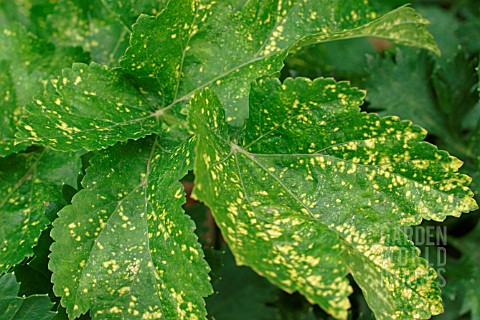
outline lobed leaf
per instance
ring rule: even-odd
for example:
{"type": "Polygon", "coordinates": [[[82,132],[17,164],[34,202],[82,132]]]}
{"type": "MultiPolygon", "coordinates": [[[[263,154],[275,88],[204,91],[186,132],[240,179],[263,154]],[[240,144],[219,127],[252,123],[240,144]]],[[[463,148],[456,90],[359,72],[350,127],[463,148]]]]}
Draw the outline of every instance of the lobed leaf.
{"type": "Polygon", "coordinates": [[[32,248],[37,242],[41,232],[50,222],[45,213],[46,205],[51,202],[65,203],[61,190],[62,184],[76,185],[77,176],[80,169],[80,155],[71,153],[67,154],[55,152],[48,149],[44,149],[33,152],[16,154],[5,158],[0,158],[0,199],[0,240],[1,244],[0,257],[0,274],[9,270],[12,266],[21,262],[25,257],[33,254],[32,248]]]}
{"type": "Polygon", "coordinates": [[[4,274],[0,279],[0,314],[2,315],[2,319],[9,320],[25,320],[29,319],[42,320],[50,320],[55,317],[56,313],[51,311],[53,305],[47,295],[33,295],[26,297],[18,297],[17,294],[21,285],[16,282],[14,274],[4,274]]]}
{"type": "Polygon", "coordinates": [[[250,101],[250,118],[236,139],[228,135],[229,130],[220,102],[211,90],[195,95],[190,112],[190,124],[197,137],[195,165],[196,177],[194,195],[209,206],[238,263],[248,265],[288,292],[298,291],[338,319],[346,319],[349,306],[347,297],[351,291],[346,275],[350,272],[364,292],[367,301],[378,319],[419,317],[427,318],[442,311],[438,287],[434,281],[435,273],[425,260],[418,257],[418,251],[400,230],[400,226],[419,224],[424,219],[442,220],[449,215],[457,216],[477,207],[467,186],[470,181],[468,177],[456,173],[462,162],[422,141],[425,136],[424,129],[393,117],[381,118],[377,115],[358,112],[365,94],[345,83],[327,79],[308,80],[300,78],[295,80],[287,79],[283,84],[273,79],[262,80],[253,85],[250,101]]]}
{"type": "Polygon", "coordinates": [[[194,224],[184,213],[181,207],[185,201],[182,184],[178,182],[187,172],[191,163],[193,140],[189,140],[176,149],[164,150],[155,139],[151,138],[116,146],[101,152],[93,158],[82,183],[84,188],[74,196],[71,206],[65,207],[59,214],[51,234],[55,242],[52,246],[50,268],[53,272],[54,292],[59,296],[70,317],[77,317],[89,310],[94,319],[118,318],[139,319],[163,319],[204,318],[206,314],[203,298],[212,292],[208,276],[209,266],[203,259],[203,252],[194,233],[194,224]]]}
{"type": "Polygon", "coordinates": [[[458,49],[462,44],[461,40],[458,34],[460,29],[464,29],[461,21],[455,13],[456,10],[448,10],[435,6],[421,5],[423,6],[415,6],[416,10],[431,23],[429,30],[433,36],[441,52],[442,56],[440,57],[435,57],[439,60],[454,56],[457,53],[458,49]]]}
{"type": "MultiPolygon", "coordinates": [[[[184,124],[182,109],[195,91],[208,87],[216,93],[226,109],[227,122],[240,126],[248,116],[248,100],[251,82],[255,79],[277,73],[282,69],[284,59],[289,51],[311,43],[363,36],[377,36],[408,44],[436,50],[431,38],[425,29],[426,22],[411,9],[405,7],[380,18],[366,4],[351,0],[343,0],[339,2],[303,0],[285,2],[273,0],[265,1],[211,1],[181,0],[169,2],[164,10],[155,17],[144,15],[140,16],[133,28],[129,47],[122,61],[120,70],[115,69],[109,75],[128,73],[133,79],[122,78],[124,86],[138,91],[149,104],[140,106],[141,111],[149,109],[153,114],[130,118],[117,114],[116,126],[123,129],[110,132],[106,139],[103,125],[95,126],[96,122],[110,122],[115,113],[121,113],[124,110],[113,110],[105,117],[91,118],[97,108],[104,109],[108,101],[98,104],[96,99],[85,99],[81,109],[75,110],[77,117],[83,117],[83,121],[64,120],[51,115],[49,130],[42,129],[45,118],[58,109],[57,105],[72,107],[68,104],[69,94],[60,92],[58,97],[41,99],[37,106],[34,101],[28,105],[29,116],[21,126],[24,136],[30,140],[64,150],[103,148],[116,142],[142,137],[156,131],[151,128],[156,117],[170,125],[168,118],[184,124]],[[56,137],[70,136],[73,130],[90,133],[83,138],[81,134],[79,145],[72,144],[65,146],[56,137]],[[131,121],[136,123],[131,129],[131,121]],[[40,134],[42,130],[50,133],[40,134]]],[[[80,76],[83,86],[91,87],[104,86],[111,88],[120,85],[118,77],[105,75],[99,84],[97,77],[80,76]],[[112,82],[109,86],[104,80],[112,82]]],[[[133,9],[129,4],[122,10],[117,2],[109,2],[112,10],[126,14],[133,9]]],[[[74,70],[65,72],[75,74],[74,70]]]]}
{"type": "Polygon", "coordinates": [[[226,109],[227,121],[240,126],[248,116],[248,95],[251,81],[265,75],[271,75],[280,71],[288,51],[313,43],[362,36],[376,36],[393,40],[400,43],[422,47],[438,52],[431,36],[425,29],[426,23],[413,9],[404,7],[379,18],[366,4],[353,1],[330,2],[326,1],[297,1],[283,2],[257,0],[239,6],[235,1],[203,4],[192,1],[178,1],[170,3],[164,13],[154,18],[142,15],[134,27],[130,46],[121,65],[132,74],[146,82],[160,84],[160,95],[165,101],[165,110],[188,98],[197,90],[207,87],[215,92],[226,109]],[[171,12],[182,12],[182,14],[167,15],[171,12]],[[169,50],[165,50],[167,42],[169,50]]]}
{"type": "Polygon", "coordinates": [[[395,115],[405,119],[411,119],[426,129],[431,133],[441,136],[448,134],[445,130],[445,119],[439,115],[436,105],[435,98],[431,91],[431,87],[429,83],[430,77],[433,71],[433,60],[427,55],[423,54],[417,55],[417,52],[408,52],[398,51],[395,56],[390,59],[384,59],[378,58],[373,61],[370,66],[370,75],[367,79],[366,85],[368,92],[367,99],[373,110],[379,110],[382,115],[395,115]],[[409,98],[403,99],[395,99],[400,95],[409,98]],[[402,82],[402,85],[394,85],[402,82]]]}
{"type": "MultiPolygon", "coordinates": [[[[457,142],[463,138],[460,133],[462,124],[461,117],[469,112],[474,106],[477,101],[477,96],[472,90],[476,85],[477,80],[474,71],[475,67],[465,54],[459,51],[450,59],[435,62],[431,57],[425,54],[412,51],[397,51],[395,55],[386,59],[377,58],[373,60],[370,66],[370,75],[367,79],[366,86],[368,93],[367,99],[372,110],[380,110],[382,115],[396,115],[402,118],[414,121],[439,138],[447,141],[452,140],[457,142]],[[400,95],[407,97],[404,99],[395,99],[400,95]]],[[[462,149],[459,143],[458,149],[462,149]]]]}

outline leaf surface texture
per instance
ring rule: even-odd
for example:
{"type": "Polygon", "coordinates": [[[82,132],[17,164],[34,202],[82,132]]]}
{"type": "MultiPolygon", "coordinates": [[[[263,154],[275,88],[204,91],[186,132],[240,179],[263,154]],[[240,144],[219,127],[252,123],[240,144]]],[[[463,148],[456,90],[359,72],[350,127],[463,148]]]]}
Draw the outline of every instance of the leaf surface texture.
{"type": "Polygon", "coordinates": [[[250,118],[245,127],[235,138],[227,134],[229,130],[220,102],[210,90],[195,96],[190,113],[190,124],[197,137],[195,165],[196,178],[194,194],[209,206],[239,264],[246,264],[288,292],[298,291],[335,317],[346,318],[349,305],[347,297],[351,291],[346,275],[350,272],[362,289],[371,308],[379,319],[419,317],[427,318],[442,311],[435,272],[426,261],[418,257],[418,251],[400,230],[400,226],[417,225],[424,219],[443,220],[448,215],[457,216],[477,207],[468,188],[469,178],[457,173],[461,161],[423,141],[425,130],[394,117],[381,118],[377,115],[358,112],[365,94],[343,82],[337,83],[330,79],[307,80],[299,78],[286,80],[283,84],[273,79],[261,80],[253,86],[250,102],[250,118]]]}
{"type": "Polygon", "coordinates": [[[184,213],[181,207],[185,201],[183,187],[178,181],[186,174],[191,160],[193,143],[189,141],[175,149],[163,150],[153,138],[118,145],[102,152],[93,159],[82,184],[85,188],[74,197],[71,205],[63,209],[54,223],[52,238],[56,241],[52,246],[50,267],[53,273],[54,292],[60,295],[69,315],[76,317],[89,310],[94,319],[118,318],[141,319],[161,319],[204,318],[206,313],[203,298],[212,292],[208,275],[209,267],[203,259],[203,252],[194,233],[194,224],[184,213]]]}
{"type": "Polygon", "coordinates": [[[62,183],[76,186],[77,176],[80,169],[80,154],[55,152],[50,149],[44,149],[33,152],[16,154],[0,159],[0,201],[0,241],[1,245],[0,256],[0,273],[8,271],[10,267],[21,262],[25,257],[33,254],[32,248],[37,242],[41,232],[50,222],[46,215],[46,207],[51,203],[65,204],[62,193],[62,183]]]}
{"type": "MultiPolygon", "coordinates": [[[[63,90],[62,83],[67,76],[59,78],[56,95],[27,105],[28,117],[22,127],[22,138],[49,145],[60,150],[96,149],[112,145],[116,142],[142,137],[161,130],[151,126],[156,122],[184,122],[183,108],[196,90],[208,87],[215,92],[226,109],[227,122],[240,127],[248,116],[248,100],[251,82],[258,78],[278,73],[283,68],[283,61],[290,50],[295,50],[312,43],[364,36],[376,36],[437,51],[431,36],[425,29],[426,21],[411,8],[403,7],[380,18],[367,5],[350,0],[336,2],[303,0],[291,1],[224,1],[220,2],[185,0],[170,1],[165,9],[155,16],[141,15],[133,27],[129,46],[119,67],[100,78],[96,67],[84,68],[84,75],[79,75],[64,87],[72,90],[63,90]],[[120,114],[125,110],[119,110],[115,120],[108,114],[98,117],[96,109],[111,109],[111,105],[120,102],[100,89],[107,87],[114,91],[117,86],[131,87],[128,91],[137,91],[145,103],[129,107],[150,111],[150,114],[120,114]],[[71,137],[70,130],[82,132],[79,144],[63,144],[58,137],[71,137]],[[71,101],[86,88],[85,93],[81,108],[71,101]],[[122,85],[112,73],[131,79],[122,85]],[[113,134],[109,124],[112,120],[121,129],[113,134]],[[41,125],[47,116],[51,124],[46,131],[41,125]],[[104,78],[110,78],[111,83],[107,84],[104,78]],[[73,117],[83,119],[74,122],[73,117]],[[97,139],[100,134],[104,139],[97,139]]],[[[74,67],[68,74],[74,74],[78,68],[74,67]]]]}

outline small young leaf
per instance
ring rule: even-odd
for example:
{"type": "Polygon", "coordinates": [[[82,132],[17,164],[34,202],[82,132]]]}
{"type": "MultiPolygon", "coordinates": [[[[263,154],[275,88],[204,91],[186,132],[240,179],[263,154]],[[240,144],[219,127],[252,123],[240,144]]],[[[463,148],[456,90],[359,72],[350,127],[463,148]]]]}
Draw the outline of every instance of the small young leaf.
{"type": "Polygon", "coordinates": [[[239,264],[247,264],[287,292],[298,291],[337,318],[346,318],[349,305],[347,297],[351,290],[345,275],[350,272],[364,292],[367,301],[378,319],[417,317],[427,318],[442,311],[438,288],[434,281],[435,273],[425,260],[418,257],[418,251],[400,230],[400,226],[419,224],[424,219],[444,220],[447,215],[457,216],[477,207],[467,186],[471,179],[456,172],[462,162],[422,141],[426,131],[407,122],[359,112],[364,94],[343,82],[337,83],[330,79],[318,79],[313,82],[301,78],[294,80],[288,79],[282,84],[276,79],[261,80],[252,87],[250,118],[236,140],[229,136],[222,107],[211,90],[195,95],[190,112],[190,124],[197,137],[195,165],[196,178],[194,194],[209,206],[239,264]]]}
{"type": "Polygon", "coordinates": [[[47,295],[33,295],[26,297],[18,297],[17,294],[21,285],[16,282],[14,274],[4,274],[0,279],[0,314],[4,320],[50,320],[55,317],[56,313],[49,311],[52,309],[53,305],[47,295]]]}
{"type": "Polygon", "coordinates": [[[14,155],[4,158],[0,158],[0,199],[0,237],[1,241],[0,260],[0,273],[8,271],[10,267],[22,261],[24,257],[32,255],[32,247],[36,244],[41,232],[50,222],[45,214],[45,206],[50,202],[62,202],[62,183],[75,184],[80,167],[80,155],[60,153],[47,149],[14,155]]]}
{"type": "Polygon", "coordinates": [[[53,273],[54,292],[61,297],[70,317],[77,317],[89,310],[94,319],[115,318],[142,319],[165,319],[204,318],[206,314],[204,298],[212,291],[208,275],[209,267],[203,259],[203,253],[194,233],[194,224],[183,211],[181,207],[185,201],[183,187],[179,180],[188,172],[193,154],[193,141],[189,140],[174,150],[163,150],[155,139],[150,138],[116,146],[101,152],[93,158],[82,183],[84,188],[73,197],[72,204],[61,211],[51,234],[55,242],[52,246],[50,267],[53,273]]]}

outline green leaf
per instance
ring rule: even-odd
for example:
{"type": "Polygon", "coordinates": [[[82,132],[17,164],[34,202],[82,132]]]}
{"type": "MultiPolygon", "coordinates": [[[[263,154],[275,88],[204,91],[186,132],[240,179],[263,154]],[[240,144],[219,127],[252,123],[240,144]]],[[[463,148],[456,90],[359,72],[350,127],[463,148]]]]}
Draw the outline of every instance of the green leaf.
{"type": "Polygon", "coordinates": [[[442,311],[438,288],[434,281],[435,273],[425,260],[418,257],[418,251],[400,230],[400,226],[419,224],[424,219],[442,220],[449,215],[457,216],[477,207],[467,186],[471,179],[456,172],[462,162],[422,141],[425,136],[424,129],[393,117],[381,118],[376,115],[358,112],[365,94],[343,82],[337,83],[330,79],[318,79],[313,82],[300,78],[295,80],[287,79],[282,85],[278,80],[266,79],[253,85],[250,101],[250,118],[236,140],[230,136],[221,105],[211,90],[195,95],[190,112],[190,124],[197,137],[195,165],[196,178],[194,195],[209,206],[238,263],[248,265],[288,292],[298,291],[337,318],[346,318],[349,303],[347,297],[351,291],[346,275],[350,272],[363,291],[369,305],[378,319],[405,318],[427,318],[442,311]]]}
{"type": "Polygon", "coordinates": [[[193,140],[189,140],[175,149],[165,150],[156,139],[151,138],[116,146],[101,152],[93,158],[82,183],[84,188],[73,197],[72,204],[61,211],[52,231],[52,238],[56,241],[52,246],[50,268],[53,272],[54,293],[60,297],[70,317],[77,317],[89,310],[94,319],[117,318],[140,319],[157,319],[204,318],[206,314],[203,298],[212,292],[208,275],[209,267],[203,259],[203,253],[194,233],[194,224],[181,208],[185,200],[182,184],[178,182],[187,172],[191,164],[193,140]]]}
{"type": "Polygon", "coordinates": [[[0,69],[7,71],[0,73],[0,96],[4,98],[0,100],[0,109],[2,113],[0,132],[0,156],[5,156],[16,152],[26,148],[28,144],[19,144],[15,145],[15,134],[17,130],[16,127],[20,119],[19,115],[22,109],[16,104],[15,97],[11,95],[15,92],[15,85],[10,72],[10,63],[4,60],[0,60],[0,69]]]}
{"type": "Polygon", "coordinates": [[[371,55],[376,54],[371,38],[359,38],[357,39],[351,39],[340,41],[327,42],[319,45],[308,46],[295,54],[289,55],[285,61],[285,67],[282,71],[282,75],[293,77],[305,77],[313,79],[323,76],[324,77],[330,76],[338,80],[348,80],[357,85],[363,81],[368,74],[365,65],[366,54],[371,55]]]}
{"type": "Polygon", "coordinates": [[[438,107],[443,113],[449,117],[454,117],[458,123],[456,127],[452,125],[449,128],[461,131],[461,119],[467,115],[469,111],[473,109],[478,101],[478,95],[475,89],[478,87],[478,77],[475,71],[478,61],[475,59],[471,59],[465,52],[458,50],[452,58],[448,59],[443,63],[438,63],[432,75],[432,83],[436,93],[438,107]]]}
{"type": "Polygon", "coordinates": [[[130,28],[141,14],[145,14],[156,15],[162,11],[165,7],[168,1],[166,0],[159,0],[155,1],[147,0],[132,0],[126,1],[120,0],[102,0],[102,2],[110,11],[114,12],[118,19],[122,21],[124,24],[130,28]]]}
{"type": "MultiPolygon", "coordinates": [[[[479,38],[480,34],[480,18],[477,13],[477,15],[469,15],[468,18],[461,26],[457,31],[457,34],[461,41],[463,46],[470,52],[478,53],[480,50],[480,41],[474,41],[479,38]]],[[[470,9],[478,8],[478,4],[473,4],[471,8],[466,10],[474,11],[470,9]]]]}
{"type": "Polygon", "coordinates": [[[431,23],[429,30],[432,34],[442,54],[442,58],[447,57],[452,57],[457,53],[458,47],[460,44],[460,40],[457,34],[461,30],[462,26],[455,10],[446,10],[439,7],[425,5],[416,7],[416,10],[431,23]]]}
{"type": "Polygon", "coordinates": [[[66,87],[89,87],[88,93],[96,93],[96,99],[89,94],[82,94],[81,108],[70,105],[70,94],[62,92],[55,98],[49,97],[30,103],[27,107],[29,114],[22,127],[22,137],[63,150],[103,148],[116,142],[142,137],[157,131],[151,128],[158,118],[170,124],[169,118],[182,123],[181,107],[185,105],[195,91],[207,87],[216,92],[226,109],[228,123],[239,125],[248,117],[248,99],[251,81],[260,77],[277,73],[282,69],[284,59],[289,51],[311,43],[363,36],[378,36],[405,43],[435,50],[431,37],[425,29],[425,21],[411,9],[404,7],[377,19],[366,4],[348,0],[333,3],[326,1],[284,2],[255,0],[240,4],[235,2],[211,2],[204,4],[194,0],[170,1],[165,9],[156,17],[142,15],[134,26],[129,48],[121,62],[121,70],[105,71],[100,72],[98,67],[90,67],[83,76],[75,73],[79,70],[63,71],[67,74],[74,74],[82,81],[78,84],[75,77],[66,87]],[[108,98],[99,102],[100,96],[110,94],[96,88],[107,88],[116,92],[118,86],[132,94],[136,90],[147,103],[139,105],[140,115],[125,117],[124,110],[116,110],[108,98]],[[79,120],[74,122],[71,115],[65,119],[63,108],[68,106],[79,120]],[[111,122],[113,117],[117,129],[115,133],[104,126],[101,122],[111,122]],[[77,144],[66,143],[70,137],[77,137],[81,141],[77,144]],[[101,114],[106,108],[110,111],[105,115],[94,116],[99,108],[101,114]],[[127,79],[121,72],[127,72],[133,79],[127,79]],[[49,113],[59,112],[62,118],[49,113]],[[147,109],[152,113],[143,114],[147,109]],[[43,125],[49,122],[48,129],[43,125]]]}
{"type": "Polygon", "coordinates": [[[337,31],[331,35],[320,33],[307,36],[297,43],[297,46],[303,46],[307,44],[315,43],[344,38],[353,38],[367,36],[375,37],[390,40],[396,43],[400,44],[429,50],[437,55],[440,55],[440,51],[432,36],[426,29],[430,23],[412,8],[404,6],[387,13],[379,18],[368,23],[369,18],[374,18],[378,16],[373,12],[368,13],[356,12],[366,5],[356,2],[355,4],[356,8],[349,12],[347,8],[343,8],[338,4],[339,8],[343,11],[344,16],[337,17],[336,21],[347,21],[346,24],[357,21],[361,21],[364,23],[355,29],[349,30],[349,28],[337,31]],[[363,13],[366,17],[358,15],[363,13]]]}
{"type": "Polygon", "coordinates": [[[62,68],[71,66],[73,60],[82,61],[84,54],[78,50],[61,48],[55,48],[49,44],[40,40],[26,30],[23,26],[14,23],[6,26],[0,25],[0,45],[2,49],[0,53],[0,67],[2,71],[0,78],[0,110],[1,114],[0,139],[0,156],[5,156],[24,149],[32,142],[16,143],[15,136],[22,113],[22,106],[35,95],[47,92],[49,79],[62,68]]]}
{"type": "Polygon", "coordinates": [[[50,222],[45,214],[45,206],[50,202],[64,202],[61,190],[63,183],[75,184],[80,167],[80,156],[76,154],[58,153],[48,149],[44,149],[33,152],[16,154],[5,158],[0,158],[0,199],[0,239],[1,243],[0,258],[0,273],[6,272],[14,265],[22,261],[24,257],[33,255],[32,248],[37,242],[41,232],[50,222]]]}
{"type": "Polygon", "coordinates": [[[0,279],[0,314],[2,315],[2,319],[9,320],[25,320],[29,319],[42,320],[49,320],[55,318],[55,313],[50,311],[52,309],[53,305],[47,295],[32,295],[28,297],[18,297],[17,294],[20,287],[20,284],[16,282],[14,274],[4,274],[0,279]]]}
{"type": "MultiPolygon", "coordinates": [[[[123,0],[124,6],[115,5],[114,1],[91,0],[87,1],[58,0],[46,20],[46,28],[49,33],[48,39],[57,45],[68,46],[78,46],[90,53],[93,61],[110,66],[116,66],[128,46],[128,42],[131,31],[131,26],[140,13],[132,8],[133,4],[123,0]]],[[[151,7],[158,8],[159,4],[155,4],[151,1],[138,1],[135,7],[146,12],[152,12],[151,7]]]]}
{"type": "Polygon", "coordinates": [[[24,122],[28,120],[28,124],[21,124],[19,137],[39,143],[48,144],[58,150],[78,150],[82,148],[89,150],[93,150],[112,145],[119,141],[125,140],[125,136],[136,139],[160,130],[157,119],[151,115],[150,106],[142,95],[121,72],[116,69],[110,69],[93,63],[89,66],[82,64],[76,64],[70,69],[63,69],[63,75],[54,84],[58,95],[47,95],[42,98],[38,98],[26,105],[24,122]]]}
{"type": "MultiPolygon", "coordinates": [[[[473,178],[472,184],[472,188],[477,197],[477,202],[480,195],[480,102],[479,100],[476,106],[472,113],[466,116],[472,124],[473,129],[469,138],[469,144],[472,154],[471,161],[466,162],[465,171],[468,174],[473,178]]],[[[479,83],[478,88],[479,97],[480,95],[480,64],[477,68],[478,77],[479,83]]]]}
{"type": "Polygon", "coordinates": [[[370,77],[366,80],[367,96],[367,100],[370,104],[369,107],[374,110],[381,110],[381,115],[395,115],[400,117],[405,120],[411,120],[420,125],[432,133],[438,136],[443,136],[449,133],[446,130],[445,119],[439,115],[429,82],[433,69],[433,61],[428,55],[414,51],[397,51],[396,56],[385,59],[378,57],[371,63],[370,70],[370,77]],[[405,99],[398,99],[401,95],[405,99]]]}
{"type": "Polygon", "coordinates": [[[26,27],[26,29],[34,34],[38,37],[43,39],[47,39],[48,32],[45,27],[47,15],[52,12],[55,3],[51,1],[40,1],[18,0],[13,1],[2,1],[0,4],[0,25],[8,25],[14,23],[18,23],[26,27]]]}
{"type": "Polygon", "coordinates": [[[46,19],[46,29],[49,33],[48,40],[57,45],[62,46],[67,46],[80,47],[91,54],[91,60],[108,65],[113,65],[118,64],[118,60],[128,45],[129,30],[122,25],[117,19],[115,15],[107,10],[102,4],[100,0],[75,1],[69,0],[57,0],[51,12],[46,19]]]}
{"type": "Polygon", "coordinates": [[[472,157],[473,153],[469,144],[470,137],[465,134],[466,129],[476,127],[478,120],[478,106],[476,106],[478,99],[475,89],[478,85],[475,70],[476,60],[469,57],[462,51],[458,50],[454,56],[443,60],[439,59],[435,60],[421,52],[403,50],[396,52],[395,56],[384,59],[378,58],[374,59],[370,66],[370,74],[365,83],[368,93],[367,98],[370,110],[380,111],[380,115],[396,115],[402,119],[414,121],[429,131],[429,133],[437,137],[437,144],[444,144],[447,149],[455,155],[463,158],[472,157]],[[402,99],[398,99],[401,95],[402,99]]]}
{"type": "Polygon", "coordinates": [[[17,265],[12,269],[17,281],[21,283],[20,289],[18,293],[19,296],[26,296],[34,294],[48,294],[52,297],[54,297],[53,292],[53,285],[51,282],[51,277],[52,273],[48,268],[50,249],[53,239],[50,237],[51,225],[41,232],[41,233],[36,245],[33,249],[33,257],[17,265]]]}
{"type": "Polygon", "coordinates": [[[141,16],[134,27],[130,46],[121,65],[132,74],[147,83],[160,85],[159,93],[164,101],[165,110],[184,100],[188,100],[194,91],[206,87],[213,89],[226,109],[228,122],[238,125],[248,116],[248,95],[251,81],[262,76],[271,75],[281,70],[285,56],[293,46],[297,48],[311,43],[363,36],[376,36],[393,40],[397,42],[426,48],[438,52],[430,35],[425,29],[426,22],[410,8],[404,7],[375,20],[376,16],[365,4],[354,1],[342,1],[336,2],[320,1],[292,2],[262,1],[250,1],[241,8],[235,8],[234,1],[213,3],[206,5],[199,5],[194,1],[182,1],[170,2],[165,11],[156,18],[141,16]]]}
{"type": "Polygon", "coordinates": [[[98,0],[75,1],[69,0],[39,1],[17,0],[13,1],[3,1],[0,5],[0,24],[4,21],[8,23],[16,22],[20,23],[37,36],[58,46],[75,47],[80,47],[91,55],[93,61],[111,66],[117,65],[128,46],[132,25],[141,13],[158,14],[165,6],[166,0],[150,1],[146,0],[136,1],[98,0]]]}

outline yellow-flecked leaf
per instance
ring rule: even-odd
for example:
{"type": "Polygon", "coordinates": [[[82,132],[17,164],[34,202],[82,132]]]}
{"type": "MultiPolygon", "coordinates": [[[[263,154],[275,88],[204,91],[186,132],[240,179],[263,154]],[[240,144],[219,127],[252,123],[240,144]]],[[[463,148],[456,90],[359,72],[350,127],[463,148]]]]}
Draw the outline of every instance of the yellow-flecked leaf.
{"type": "MultiPolygon", "coordinates": [[[[225,107],[228,122],[240,127],[248,116],[248,100],[251,82],[258,78],[275,74],[281,71],[285,57],[291,51],[312,43],[359,37],[381,37],[400,43],[438,51],[431,36],[426,29],[426,21],[411,8],[403,7],[379,18],[368,3],[354,0],[329,1],[307,0],[285,1],[272,0],[236,1],[213,1],[179,0],[169,2],[157,16],[141,15],[133,27],[129,47],[126,51],[119,67],[108,71],[93,63],[90,67],[75,65],[58,79],[56,94],[35,99],[26,106],[27,115],[20,126],[21,132],[17,136],[20,141],[39,143],[63,150],[96,149],[105,148],[119,141],[141,138],[160,131],[156,123],[165,123],[169,126],[186,126],[183,108],[195,92],[207,87],[215,92],[225,107]]],[[[122,9],[110,1],[107,6],[125,18],[133,8],[129,5],[122,9]]],[[[79,27],[87,27],[82,19],[79,27]]]]}
{"type": "Polygon", "coordinates": [[[70,317],[77,317],[89,310],[93,319],[198,319],[206,317],[205,304],[203,298],[212,292],[208,274],[209,266],[203,259],[203,252],[193,231],[195,225],[184,213],[181,207],[185,201],[183,187],[179,180],[187,173],[191,163],[193,140],[189,140],[177,147],[169,150],[163,148],[156,139],[152,138],[117,145],[100,153],[93,158],[82,183],[84,188],[73,197],[72,204],[59,212],[59,217],[53,224],[52,237],[56,242],[52,245],[49,266],[53,273],[54,292],[59,296],[70,317]]]}
{"type": "Polygon", "coordinates": [[[42,95],[52,89],[49,80],[61,72],[61,68],[70,67],[74,61],[86,61],[87,55],[77,48],[57,48],[28,32],[24,26],[17,23],[6,24],[0,19],[0,68],[1,72],[0,77],[0,156],[3,157],[25,149],[32,144],[32,141],[16,141],[15,137],[23,112],[23,106],[35,95],[42,95]]]}
{"type": "Polygon", "coordinates": [[[46,209],[49,203],[66,204],[62,194],[62,184],[76,185],[77,177],[81,165],[79,153],[59,153],[47,148],[8,156],[0,159],[0,273],[6,272],[15,265],[20,263],[26,257],[33,256],[33,248],[36,244],[42,231],[50,221],[46,214],[46,209]]]}
{"type": "Polygon", "coordinates": [[[144,97],[124,75],[116,69],[112,69],[93,63],[89,65],[81,64],[74,64],[72,68],[63,70],[63,75],[53,82],[56,90],[59,95],[51,94],[39,97],[29,102],[24,110],[25,119],[29,120],[28,124],[22,123],[17,137],[19,141],[31,141],[41,144],[47,144],[56,149],[63,150],[77,150],[82,149],[93,150],[112,145],[127,138],[137,139],[149,134],[161,131],[157,120],[152,114],[151,107],[144,97]]]}
{"type": "Polygon", "coordinates": [[[370,306],[378,319],[397,319],[428,318],[443,311],[433,268],[423,259],[418,257],[419,252],[400,230],[401,226],[416,225],[424,219],[442,220],[449,215],[458,216],[477,207],[468,188],[469,178],[456,172],[462,162],[422,140],[426,131],[396,117],[381,118],[375,114],[361,113],[359,109],[365,94],[344,82],[336,82],[331,79],[288,79],[282,84],[277,79],[267,79],[254,83],[250,100],[250,117],[242,131],[232,136],[219,100],[210,90],[196,95],[189,113],[191,127],[197,137],[195,165],[196,177],[194,195],[209,206],[239,264],[248,265],[288,292],[299,291],[310,301],[316,303],[336,318],[346,319],[349,306],[348,296],[351,291],[346,275],[350,273],[362,289],[370,306]]]}
{"type": "Polygon", "coordinates": [[[141,16],[134,26],[130,46],[121,62],[126,71],[139,79],[143,87],[157,91],[165,104],[158,112],[164,112],[189,99],[195,91],[207,87],[215,92],[224,106],[228,123],[240,126],[248,116],[248,100],[250,83],[260,77],[274,74],[282,69],[284,59],[290,50],[296,50],[308,44],[349,38],[370,36],[388,39],[398,43],[416,46],[439,53],[432,37],[426,30],[427,21],[412,9],[407,7],[400,8],[380,17],[367,3],[354,0],[330,1],[306,0],[284,1],[273,0],[235,1],[203,1],[182,0],[170,2],[163,13],[155,17],[141,16]],[[173,16],[174,11],[183,13],[173,16]]]}
{"type": "MultiPolygon", "coordinates": [[[[140,14],[158,14],[166,5],[167,0],[138,0],[132,1],[110,0],[92,0],[86,1],[65,0],[43,1],[43,9],[37,2],[29,11],[30,19],[39,17],[43,20],[35,32],[42,34],[57,46],[67,46],[82,47],[84,51],[89,52],[93,61],[113,67],[118,65],[120,59],[128,46],[132,26],[140,14]],[[42,9],[49,14],[42,16],[42,9]]],[[[17,8],[23,9],[21,5],[17,4],[17,8]]],[[[22,0],[28,4],[28,0],[22,0]]]]}

